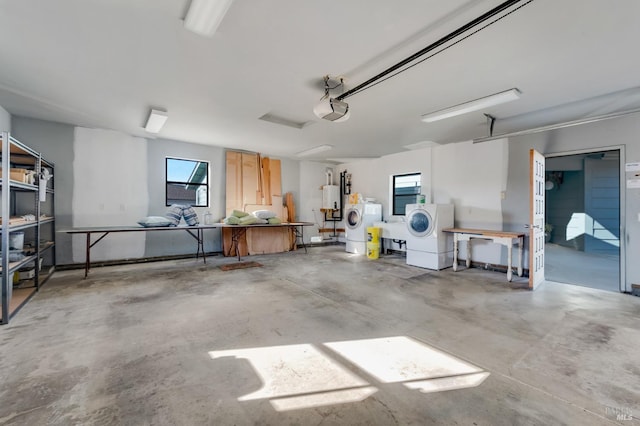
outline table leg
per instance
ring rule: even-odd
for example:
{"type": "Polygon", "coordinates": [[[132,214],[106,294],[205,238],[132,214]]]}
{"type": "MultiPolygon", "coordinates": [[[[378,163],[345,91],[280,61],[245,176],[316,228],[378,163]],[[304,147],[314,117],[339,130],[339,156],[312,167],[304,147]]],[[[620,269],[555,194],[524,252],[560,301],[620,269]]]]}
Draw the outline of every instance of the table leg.
{"type": "Polygon", "coordinates": [[[91,244],[90,238],[91,240],[91,232],[87,232],[86,235],[86,247],[85,274],[85,278],[87,278],[89,269],[90,269],[90,252],[91,248],[97,244],[110,233],[107,231],[102,234],[97,240],[92,243],[91,244]]]}
{"type": "Polygon", "coordinates": [[[202,229],[198,229],[197,231],[198,239],[197,237],[198,243],[198,252],[199,252],[201,248],[202,251],[203,261],[206,265],[206,258],[204,246],[204,230],[202,229]]]}
{"type": "Polygon", "coordinates": [[[90,266],[90,247],[91,249],[90,237],[91,233],[87,232],[86,235],[86,243],[85,264],[85,271],[84,278],[86,279],[88,275],[88,273],[90,266]]]}
{"type": "Polygon", "coordinates": [[[241,258],[239,246],[239,239],[242,233],[242,228],[236,229],[237,228],[232,228],[232,247],[236,246],[235,247],[235,249],[238,260],[240,262],[241,258]]]}
{"type": "Polygon", "coordinates": [[[519,237],[518,248],[518,276],[522,277],[523,273],[523,253],[524,237],[519,237]]]}
{"type": "Polygon", "coordinates": [[[454,234],[454,241],[453,260],[453,271],[456,272],[458,268],[458,240],[457,235],[454,234]]]}
{"type": "Polygon", "coordinates": [[[469,268],[470,268],[471,264],[471,239],[470,237],[467,241],[467,248],[466,267],[469,268]]]}
{"type": "Polygon", "coordinates": [[[510,283],[512,280],[512,240],[509,240],[508,245],[507,243],[508,255],[508,264],[507,275],[507,279],[510,283]]]}

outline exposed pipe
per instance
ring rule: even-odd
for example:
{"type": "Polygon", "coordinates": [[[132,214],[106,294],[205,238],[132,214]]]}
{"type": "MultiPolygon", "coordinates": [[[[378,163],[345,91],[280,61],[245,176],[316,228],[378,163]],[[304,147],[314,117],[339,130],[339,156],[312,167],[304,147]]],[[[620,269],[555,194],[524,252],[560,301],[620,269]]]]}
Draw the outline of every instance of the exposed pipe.
{"type": "Polygon", "coordinates": [[[334,99],[343,100],[355,94],[378,80],[408,64],[457,37],[467,31],[511,7],[519,3],[526,1],[528,3],[534,0],[509,0],[490,10],[479,17],[473,20],[435,42],[385,70],[361,84],[343,93],[334,99]]]}

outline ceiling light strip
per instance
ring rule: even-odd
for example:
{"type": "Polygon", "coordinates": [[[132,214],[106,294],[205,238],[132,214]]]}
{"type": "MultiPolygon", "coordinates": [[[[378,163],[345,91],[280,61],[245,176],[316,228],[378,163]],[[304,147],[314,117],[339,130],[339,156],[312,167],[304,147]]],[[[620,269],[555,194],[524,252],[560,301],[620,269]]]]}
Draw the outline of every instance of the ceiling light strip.
{"type": "Polygon", "coordinates": [[[430,113],[422,115],[421,120],[428,123],[456,116],[483,109],[520,99],[520,92],[517,88],[514,88],[509,90],[501,92],[488,96],[440,110],[430,113]]]}
{"type": "Polygon", "coordinates": [[[166,121],[168,117],[167,112],[153,109],[150,112],[147,122],[145,126],[145,130],[150,133],[159,133],[166,121]]]}
{"type": "Polygon", "coordinates": [[[322,145],[311,148],[307,150],[299,152],[296,154],[298,157],[307,156],[315,154],[333,149],[333,145],[322,145]]]}
{"type": "Polygon", "coordinates": [[[227,12],[233,1],[234,0],[192,0],[184,20],[184,27],[189,30],[197,34],[207,37],[213,36],[227,12]]]}
{"type": "Polygon", "coordinates": [[[472,143],[480,143],[511,137],[520,136],[538,133],[586,124],[617,118],[633,114],[640,113],[640,108],[636,109],[599,116],[560,123],[529,129],[480,138],[473,139],[472,143]]]}
{"type": "MultiPolygon", "coordinates": [[[[508,0],[466,24],[412,55],[378,74],[361,84],[347,91],[334,99],[342,100],[366,88],[378,80],[423,56],[433,50],[441,46],[469,30],[486,21],[517,4],[526,0],[508,0]]],[[[528,0],[525,4],[529,3],[534,0],[528,0]]]]}

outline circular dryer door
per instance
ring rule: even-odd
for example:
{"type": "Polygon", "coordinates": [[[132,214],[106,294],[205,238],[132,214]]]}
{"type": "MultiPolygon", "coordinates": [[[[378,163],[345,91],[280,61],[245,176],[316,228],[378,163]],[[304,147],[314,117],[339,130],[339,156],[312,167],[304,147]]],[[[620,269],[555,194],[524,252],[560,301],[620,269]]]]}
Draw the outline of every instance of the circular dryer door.
{"type": "Polygon", "coordinates": [[[430,214],[426,210],[422,209],[415,209],[409,213],[406,220],[407,224],[408,231],[413,235],[417,237],[422,237],[430,235],[432,232],[434,223],[433,219],[430,214]]]}
{"type": "Polygon", "coordinates": [[[355,229],[360,226],[362,218],[359,210],[357,209],[352,209],[354,208],[347,210],[346,219],[346,224],[349,229],[355,229]]]}

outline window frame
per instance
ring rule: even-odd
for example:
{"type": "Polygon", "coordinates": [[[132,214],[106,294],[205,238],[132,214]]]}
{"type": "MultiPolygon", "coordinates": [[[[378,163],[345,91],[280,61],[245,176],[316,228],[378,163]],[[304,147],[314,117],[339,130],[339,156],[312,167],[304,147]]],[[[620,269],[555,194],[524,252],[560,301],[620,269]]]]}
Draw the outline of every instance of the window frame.
{"type": "MultiPolygon", "coordinates": [[[[396,198],[398,196],[405,196],[408,194],[396,194],[396,178],[402,177],[413,176],[418,176],[420,179],[420,191],[422,191],[423,186],[422,177],[422,172],[413,172],[411,173],[396,174],[392,175],[391,186],[391,212],[393,216],[405,216],[405,211],[398,213],[396,211],[396,203],[397,205],[396,198]]],[[[405,206],[410,203],[404,203],[405,206]]],[[[420,194],[421,192],[419,192],[416,196],[420,194]]]]}
{"type": "Polygon", "coordinates": [[[170,206],[177,203],[173,202],[169,204],[168,189],[170,184],[195,185],[204,186],[206,189],[206,204],[202,205],[198,205],[188,204],[193,207],[204,207],[208,208],[210,205],[210,167],[210,162],[205,160],[165,156],[165,206],[170,206]],[[169,180],[169,160],[187,161],[206,164],[206,183],[199,183],[195,184],[187,181],[181,181],[169,180]]]}

